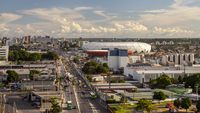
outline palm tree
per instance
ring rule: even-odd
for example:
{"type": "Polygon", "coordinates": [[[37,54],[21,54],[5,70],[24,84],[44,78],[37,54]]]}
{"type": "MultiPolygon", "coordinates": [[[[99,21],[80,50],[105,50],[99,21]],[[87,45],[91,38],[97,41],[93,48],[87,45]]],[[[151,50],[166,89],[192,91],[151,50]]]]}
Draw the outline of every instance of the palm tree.
{"type": "Polygon", "coordinates": [[[60,113],[62,110],[58,102],[57,103],[57,99],[54,97],[52,98],[51,99],[51,112],[54,113],[60,113]]]}

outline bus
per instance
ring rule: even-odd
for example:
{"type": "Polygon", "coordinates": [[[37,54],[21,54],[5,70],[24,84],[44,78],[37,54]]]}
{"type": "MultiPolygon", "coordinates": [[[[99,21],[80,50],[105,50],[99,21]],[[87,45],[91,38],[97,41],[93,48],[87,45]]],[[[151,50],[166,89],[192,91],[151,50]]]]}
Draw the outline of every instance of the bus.
{"type": "Polygon", "coordinates": [[[73,101],[67,101],[67,109],[69,110],[73,109],[72,102],[73,101]]]}
{"type": "Polygon", "coordinates": [[[77,107],[72,105],[72,101],[67,101],[67,105],[66,109],[68,110],[77,109],[75,108],[77,107]]]}
{"type": "Polygon", "coordinates": [[[92,99],[96,99],[97,97],[97,96],[94,92],[90,92],[90,95],[92,99]]]}

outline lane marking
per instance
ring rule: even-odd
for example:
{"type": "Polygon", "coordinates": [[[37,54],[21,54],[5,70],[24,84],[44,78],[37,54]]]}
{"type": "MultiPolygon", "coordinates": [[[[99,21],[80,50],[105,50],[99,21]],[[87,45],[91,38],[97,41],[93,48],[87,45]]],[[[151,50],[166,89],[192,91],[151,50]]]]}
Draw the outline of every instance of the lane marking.
{"type": "Polygon", "coordinates": [[[79,102],[77,95],[77,93],[74,85],[73,87],[74,93],[77,104],[77,106],[79,113],[81,113],[80,109],[79,102]]]}

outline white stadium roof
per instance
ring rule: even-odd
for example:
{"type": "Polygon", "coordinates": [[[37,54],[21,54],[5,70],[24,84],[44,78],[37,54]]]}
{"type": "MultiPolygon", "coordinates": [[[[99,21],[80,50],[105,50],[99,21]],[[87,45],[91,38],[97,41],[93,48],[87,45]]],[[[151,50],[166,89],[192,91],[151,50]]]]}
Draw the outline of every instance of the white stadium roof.
{"type": "Polygon", "coordinates": [[[116,48],[119,49],[125,49],[129,50],[133,52],[150,52],[151,50],[151,45],[147,44],[148,43],[136,42],[84,42],[82,48],[85,50],[103,50],[107,49],[112,50],[116,48]]]}

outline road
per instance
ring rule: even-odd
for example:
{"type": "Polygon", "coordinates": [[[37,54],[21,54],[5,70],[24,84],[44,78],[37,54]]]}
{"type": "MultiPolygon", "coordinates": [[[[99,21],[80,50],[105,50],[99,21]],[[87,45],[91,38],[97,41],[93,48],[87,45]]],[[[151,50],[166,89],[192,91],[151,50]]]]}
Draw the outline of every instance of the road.
{"type": "MultiPolygon", "coordinates": [[[[66,64],[67,68],[67,71],[71,73],[73,76],[74,74],[75,81],[80,81],[82,82],[82,86],[76,85],[75,87],[77,95],[78,100],[76,100],[80,107],[80,112],[83,113],[108,113],[107,109],[101,105],[100,104],[98,100],[92,100],[90,97],[89,93],[91,90],[91,88],[86,81],[81,75],[80,77],[80,72],[81,71],[77,72],[78,70],[75,65],[74,67],[71,62],[67,62],[69,61],[67,55],[65,56],[67,57],[64,56],[65,60],[64,60],[63,64],[66,64]],[[81,87],[85,85],[87,87],[81,87]],[[81,92],[85,92],[84,94],[81,92]]],[[[64,55],[66,54],[62,54],[64,55]]]]}

